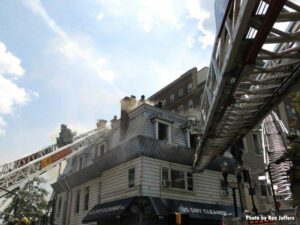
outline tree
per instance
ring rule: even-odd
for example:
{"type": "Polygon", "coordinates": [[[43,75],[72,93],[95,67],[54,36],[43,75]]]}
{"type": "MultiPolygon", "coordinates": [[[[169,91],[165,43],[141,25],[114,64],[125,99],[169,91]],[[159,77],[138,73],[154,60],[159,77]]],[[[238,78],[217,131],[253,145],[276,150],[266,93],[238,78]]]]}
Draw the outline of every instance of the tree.
{"type": "Polygon", "coordinates": [[[300,91],[296,92],[294,92],[290,94],[291,99],[292,97],[292,102],[293,106],[299,115],[300,113],[300,91]]]}
{"type": "MultiPolygon", "coordinates": [[[[48,194],[48,191],[41,186],[46,182],[46,180],[42,178],[37,177],[32,180],[26,183],[24,187],[18,192],[19,196],[18,207],[16,212],[16,216],[17,218],[21,218],[26,217],[32,221],[36,221],[37,220],[42,216],[43,216],[47,208],[48,203],[47,202],[46,198],[48,194]]],[[[5,209],[4,213],[9,213],[13,210],[16,203],[17,199],[15,196],[14,198],[10,205],[5,209]]],[[[7,215],[1,215],[1,217],[4,221],[8,221],[9,219],[7,215]]]]}

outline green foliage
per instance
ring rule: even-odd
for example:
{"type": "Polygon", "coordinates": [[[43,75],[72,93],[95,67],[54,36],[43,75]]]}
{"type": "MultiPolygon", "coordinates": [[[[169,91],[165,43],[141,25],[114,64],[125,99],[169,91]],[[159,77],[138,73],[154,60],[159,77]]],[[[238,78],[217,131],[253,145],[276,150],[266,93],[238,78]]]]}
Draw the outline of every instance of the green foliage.
{"type": "MultiPolygon", "coordinates": [[[[32,180],[26,183],[23,189],[22,189],[18,192],[19,196],[18,209],[17,207],[16,217],[20,218],[25,217],[29,218],[32,221],[38,220],[45,212],[47,208],[48,203],[46,199],[47,195],[48,195],[48,191],[43,188],[42,185],[46,182],[45,179],[36,177],[32,180]]],[[[13,211],[15,205],[17,200],[16,196],[9,206],[5,209],[4,213],[9,213],[13,211]]],[[[3,214],[4,215],[0,215],[0,219],[1,218],[5,221],[9,220],[8,216],[3,214]]],[[[7,196],[10,197],[12,196],[7,196]]]]}
{"type": "Polygon", "coordinates": [[[292,98],[292,102],[293,106],[299,115],[300,113],[300,91],[296,92],[294,92],[289,96],[292,98]]]}

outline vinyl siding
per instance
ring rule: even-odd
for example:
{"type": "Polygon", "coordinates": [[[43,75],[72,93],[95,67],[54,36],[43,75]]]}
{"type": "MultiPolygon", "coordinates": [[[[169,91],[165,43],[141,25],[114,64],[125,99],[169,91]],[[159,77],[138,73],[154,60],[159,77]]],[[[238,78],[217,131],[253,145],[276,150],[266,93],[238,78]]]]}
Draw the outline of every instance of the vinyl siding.
{"type": "MultiPolygon", "coordinates": [[[[207,170],[202,173],[196,173],[193,175],[194,185],[194,191],[177,190],[169,188],[165,188],[161,187],[161,168],[162,166],[174,169],[183,170],[181,171],[191,172],[191,168],[187,166],[182,165],[159,160],[145,157],[144,156],[142,160],[143,170],[143,184],[142,188],[143,192],[143,195],[170,199],[174,199],[214,204],[221,204],[232,205],[232,199],[231,195],[228,197],[223,197],[220,188],[220,181],[222,177],[221,173],[213,171],[207,170]]],[[[229,181],[233,181],[236,179],[230,175],[228,179],[229,181]]]]}

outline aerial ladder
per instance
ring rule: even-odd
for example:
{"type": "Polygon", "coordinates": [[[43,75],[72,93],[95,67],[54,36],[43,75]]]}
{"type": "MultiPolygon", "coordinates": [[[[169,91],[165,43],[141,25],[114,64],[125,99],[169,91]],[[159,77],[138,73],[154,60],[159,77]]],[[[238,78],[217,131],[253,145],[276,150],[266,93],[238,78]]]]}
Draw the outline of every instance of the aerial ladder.
{"type": "Polygon", "coordinates": [[[202,129],[200,140],[196,152],[193,165],[195,172],[202,172],[215,157],[224,153],[229,147],[255,127],[288,93],[300,81],[300,44],[300,6],[292,1],[286,0],[233,0],[228,3],[221,27],[216,38],[208,74],[201,103],[200,122],[202,129]],[[276,28],[278,23],[286,22],[284,30],[276,28]],[[265,48],[271,44],[276,46],[272,48],[265,48]]]}
{"type": "MultiPolygon", "coordinates": [[[[72,143],[58,148],[57,143],[44,148],[34,153],[8,163],[0,165],[0,197],[5,195],[7,191],[12,191],[17,188],[21,188],[25,185],[27,181],[37,176],[40,176],[46,172],[50,170],[59,164],[63,161],[68,159],[81,152],[89,146],[97,141],[100,137],[104,135],[108,132],[108,128],[97,128],[82,134],[74,137],[72,143]]],[[[10,199],[0,199],[3,202],[0,202],[0,211],[2,211],[6,208],[9,203],[10,199]]]]}

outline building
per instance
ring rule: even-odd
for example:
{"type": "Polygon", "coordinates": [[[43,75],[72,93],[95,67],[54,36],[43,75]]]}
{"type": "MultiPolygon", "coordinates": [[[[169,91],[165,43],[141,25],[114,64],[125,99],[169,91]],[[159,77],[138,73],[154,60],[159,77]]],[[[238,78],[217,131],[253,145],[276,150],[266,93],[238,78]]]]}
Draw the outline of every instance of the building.
{"type": "MultiPolygon", "coordinates": [[[[199,119],[201,110],[201,100],[204,89],[205,81],[206,81],[209,69],[207,66],[198,71],[197,68],[193,68],[182,75],[177,79],[151,96],[149,100],[156,102],[160,101],[163,102],[163,108],[169,111],[174,112],[187,117],[199,119]]],[[[252,191],[255,196],[254,198],[256,206],[259,210],[267,210],[273,207],[271,205],[272,203],[270,185],[264,177],[264,171],[266,167],[264,156],[264,150],[261,125],[259,125],[243,138],[239,140],[239,146],[244,150],[243,155],[244,167],[250,171],[252,182],[254,187],[252,191]]],[[[243,199],[247,209],[251,212],[252,204],[250,196],[251,188],[247,186],[244,190],[243,199]]],[[[230,150],[224,153],[227,157],[231,157],[230,150]]]]}
{"type": "MultiPolygon", "coordinates": [[[[134,224],[175,224],[175,213],[182,213],[183,224],[197,224],[201,223],[209,225],[219,224],[222,216],[233,212],[233,199],[226,187],[220,168],[220,164],[225,161],[233,168],[233,159],[220,157],[215,160],[204,173],[193,173],[191,165],[194,159],[195,148],[190,148],[188,143],[190,131],[186,117],[146,104],[134,107],[135,101],[127,97],[122,100],[121,118],[112,120],[112,129],[102,127],[102,134],[95,143],[69,160],[63,173],[52,186],[55,192],[56,198],[54,213],[54,224],[134,224]]],[[[233,174],[228,175],[229,182],[235,180],[233,174]]]]}

